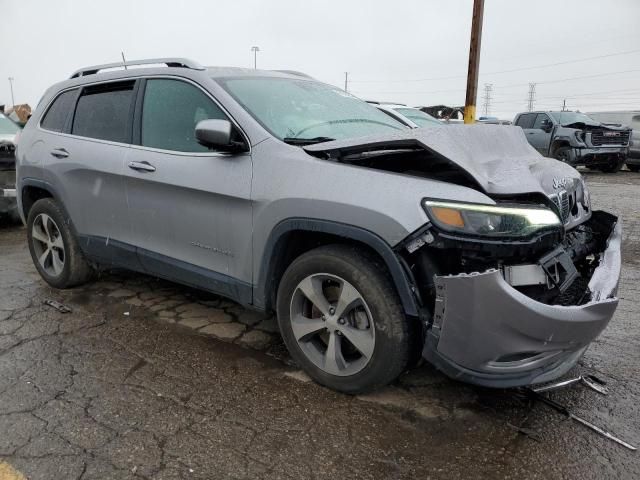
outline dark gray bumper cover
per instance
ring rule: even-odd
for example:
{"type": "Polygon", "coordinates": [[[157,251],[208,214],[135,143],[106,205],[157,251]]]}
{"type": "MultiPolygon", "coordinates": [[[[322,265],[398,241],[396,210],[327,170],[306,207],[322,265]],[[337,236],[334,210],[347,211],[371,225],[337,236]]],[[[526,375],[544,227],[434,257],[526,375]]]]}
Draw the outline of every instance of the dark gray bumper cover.
{"type": "Polygon", "coordinates": [[[606,326],[612,317],[618,304],[616,296],[621,266],[621,224],[618,220],[610,235],[606,249],[601,255],[600,262],[588,284],[593,297],[589,303],[578,306],[559,306],[540,303],[519,292],[508,284],[498,270],[448,276],[435,276],[437,294],[433,325],[427,334],[423,355],[448,375],[472,383],[495,387],[519,386],[548,381],[565,373],[576,363],[588,346],[606,326]]]}

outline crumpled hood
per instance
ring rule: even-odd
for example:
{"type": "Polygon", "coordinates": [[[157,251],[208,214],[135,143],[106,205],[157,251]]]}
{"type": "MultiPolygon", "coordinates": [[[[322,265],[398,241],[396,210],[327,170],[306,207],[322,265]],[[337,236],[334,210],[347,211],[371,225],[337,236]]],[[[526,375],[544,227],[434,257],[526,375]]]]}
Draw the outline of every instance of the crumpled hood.
{"type": "Polygon", "coordinates": [[[386,149],[421,147],[433,151],[465,170],[487,194],[508,195],[528,193],[542,193],[549,195],[556,192],[574,179],[580,179],[580,175],[573,167],[553,159],[545,158],[529,145],[521,128],[514,126],[475,124],[422,128],[381,135],[376,135],[325,142],[304,147],[305,152],[313,155],[324,154],[332,155],[356,153],[386,149]]]}

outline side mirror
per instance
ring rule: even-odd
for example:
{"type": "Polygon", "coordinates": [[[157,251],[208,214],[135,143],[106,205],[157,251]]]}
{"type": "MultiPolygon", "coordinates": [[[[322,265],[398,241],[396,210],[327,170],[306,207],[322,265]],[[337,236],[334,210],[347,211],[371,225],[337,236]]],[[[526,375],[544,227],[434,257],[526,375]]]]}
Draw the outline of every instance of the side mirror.
{"type": "Polygon", "coordinates": [[[232,140],[233,132],[233,126],[228,120],[212,119],[199,121],[195,128],[195,136],[198,143],[211,149],[229,152],[235,152],[246,151],[245,143],[232,140]]]}
{"type": "Polygon", "coordinates": [[[544,120],[541,122],[541,126],[540,128],[547,133],[548,133],[551,131],[552,127],[552,123],[548,120],[544,120]]]}

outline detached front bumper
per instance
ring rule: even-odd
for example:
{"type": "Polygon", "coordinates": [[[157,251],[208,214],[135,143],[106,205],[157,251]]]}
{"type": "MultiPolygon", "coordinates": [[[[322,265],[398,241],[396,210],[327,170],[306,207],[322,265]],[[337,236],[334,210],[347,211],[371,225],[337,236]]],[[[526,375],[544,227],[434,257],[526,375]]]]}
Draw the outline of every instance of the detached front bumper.
{"type": "Polygon", "coordinates": [[[592,301],[578,306],[560,306],[541,303],[523,294],[507,283],[500,270],[490,270],[483,273],[435,276],[436,296],[433,325],[427,332],[423,356],[450,377],[474,384],[491,387],[504,388],[546,382],[561,376],[574,366],[590,344],[607,325],[614,313],[618,303],[616,296],[621,267],[621,221],[614,224],[608,239],[606,249],[600,256],[600,262],[588,283],[592,301]]]}

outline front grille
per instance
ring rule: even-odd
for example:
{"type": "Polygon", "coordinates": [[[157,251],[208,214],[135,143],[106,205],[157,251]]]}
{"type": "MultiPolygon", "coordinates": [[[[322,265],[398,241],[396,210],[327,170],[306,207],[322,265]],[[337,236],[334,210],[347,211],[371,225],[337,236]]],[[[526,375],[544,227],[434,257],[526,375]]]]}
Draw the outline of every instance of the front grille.
{"type": "MultiPolygon", "coordinates": [[[[556,204],[561,215],[562,222],[566,224],[569,220],[572,202],[572,196],[575,197],[575,192],[570,194],[565,190],[558,193],[550,195],[551,200],[556,204]]],[[[573,203],[575,203],[575,198],[573,198],[573,203]]]]}
{"type": "Polygon", "coordinates": [[[591,132],[591,141],[592,145],[596,146],[615,145],[620,145],[624,146],[628,145],[629,141],[629,131],[600,130],[591,132]]]}
{"type": "Polygon", "coordinates": [[[13,143],[0,142],[0,157],[3,158],[10,158],[14,157],[15,153],[15,147],[13,143]]]}

